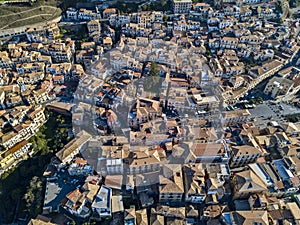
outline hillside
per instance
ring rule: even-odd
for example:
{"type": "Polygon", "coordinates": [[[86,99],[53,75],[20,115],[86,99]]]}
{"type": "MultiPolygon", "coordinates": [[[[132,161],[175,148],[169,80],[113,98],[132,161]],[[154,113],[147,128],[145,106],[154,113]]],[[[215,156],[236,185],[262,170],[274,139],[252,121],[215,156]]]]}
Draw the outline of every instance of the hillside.
{"type": "MultiPolygon", "coordinates": [[[[48,21],[57,17],[61,14],[61,9],[58,7],[60,2],[53,0],[38,0],[38,1],[30,3],[10,4],[6,4],[0,5],[0,30],[18,27],[48,21]]],[[[5,0],[0,0],[0,4],[2,2],[5,0]]],[[[28,2],[27,0],[23,2],[28,2]]]]}

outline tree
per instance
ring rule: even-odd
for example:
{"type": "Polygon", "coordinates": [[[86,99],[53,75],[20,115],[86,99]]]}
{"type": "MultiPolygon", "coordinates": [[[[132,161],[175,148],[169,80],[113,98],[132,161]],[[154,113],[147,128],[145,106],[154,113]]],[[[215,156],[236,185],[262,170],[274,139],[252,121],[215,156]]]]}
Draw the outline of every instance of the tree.
{"type": "Polygon", "coordinates": [[[261,7],[259,5],[257,8],[257,14],[260,14],[261,12],[261,7]]]}
{"type": "Polygon", "coordinates": [[[168,19],[169,18],[168,15],[164,14],[163,16],[163,20],[165,23],[168,19]]]}
{"type": "Polygon", "coordinates": [[[30,215],[35,216],[38,214],[41,206],[42,200],[42,182],[39,177],[35,176],[31,179],[29,186],[25,195],[24,194],[24,199],[26,203],[26,207],[28,208],[30,215]]]}
{"type": "Polygon", "coordinates": [[[144,83],[144,87],[145,91],[154,93],[158,93],[159,92],[160,84],[160,80],[158,66],[156,62],[151,62],[151,64],[149,70],[150,70],[145,82],[144,83]]]}
{"type": "Polygon", "coordinates": [[[17,188],[13,190],[12,191],[11,195],[12,199],[16,201],[20,199],[22,195],[22,191],[18,188],[17,188]]]}
{"type": "Polygon", "coordinates": [[[262,102],[263,100],[263,98],[261,97],[259,97],[256,99],[258,103],[262,102]]]}
{"type": "Polygon", "coordinates": [[[158,76],[158,71],[159,73],[158,68],[158,66],[156,62],[152,61],[154,62],[151,62],[150,70],[149,75],[150,76],[158,76]]]}

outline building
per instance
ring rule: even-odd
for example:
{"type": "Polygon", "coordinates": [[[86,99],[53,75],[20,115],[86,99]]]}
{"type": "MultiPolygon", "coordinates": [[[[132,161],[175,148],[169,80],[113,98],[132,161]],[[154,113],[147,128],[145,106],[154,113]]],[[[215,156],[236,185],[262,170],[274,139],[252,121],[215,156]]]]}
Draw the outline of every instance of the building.
{"type": "Polygon", "coordinates": [[[68,174],[69,172],[70,176],[87,176],[87,175],[92,173],[93,170],[91,166],[87,164],[87,161],[82,158],[77,157],[73,163],[71,164],[70,165],[68,169],[68,174]]]}
{"type": "Polygon", "coordinates": [[[292,90],[294,83],[295,82],[286,78],[280,77],[272,77],[274,78],[270,79],[266,86],[264,90],[264,93],[272,97],[273,98],[275,98],[280,95],[285,95],[289,93],[292,90]]]}
{"type": "Polygon", "coordinates": [[[190,150],[195,162],[210,163],[228,163],[230,156],[228,150],[227,144],[225,143],[193,143],[190,149],[190,150]]]}
{"type": "Polygon", "coordinates": [[[94,34],[94,32],[98,34],[100,34],[101,30],[101,25],[99,21],[100,20],[92,20],[88,22],[87,23],[87,27],[89,34],[94,34]]]}
{"type": "Polygon", "coordinates": [[[69,20],[77,20],[78,18],[78,11],[74,8],[68,8],[66,11],[66,15],[69,20]]]}
{"type": "Polygon", "coordinates": [[[224,125],[230,125],[235,124],[241,122],[245,122],[250,118],[251,114],[248,109],[240,109],[242,110],[225,111],[223,114],[224,121],[224,125]]]}
{"type": "Polygon", "coordinates": [[[149,99],[142,98],[138,98],[136,102],[130,111],[129,116],[129,125],[133,127],[137,126],[143,123],[147,122],[156,118],[161,115],[161,109],[159,101],[157,101],[149,99]]]}
{"type": "Polygon", "coordinates": [[[103,19],[107,19],[112,15],[117,14],[117,9],[113,8],[107,8],[103,10],[103,19]]]}
{"type": "Polygon", "coordinates": [[[53,223],[52,224],[51,219],[41,215],[38,215],[36,219],[31,219],[28,224],[29,225],[55,225],[55,223],[53,223]]]}
{"type": "Polygon", "coordinates": [[[181,164],[165,164],[162,169],[163,173],[160,177],[159,182],[159,201],[162,202],[181,202],[183,197],[184,192],[183,177],[182,178],[181,164]]]}
{"type": "Polygon", "coordinates": [[[159,171],[160,169],[160,165],[161,163],[160,158],[157,151],[152,151],[154,150],[150,151],[143,152],[139,151],[135,151],[132,158],[129,161],[129,173],[132,174],[143,174],[143,173],[159,171]]]}
{"type": "Polygon", "coordinates": [[[136,213],[134,205],[133,207],[129,207],[131,208],[125,210],[124,215],[124,225],[135,225],[136,223],[136,213]]]}
{"type": "Polygon", "coordinates": [[[82,191],[78,188],[77,188],[73,191],[72,191],[66,195],[66,197],[62,202],[62,204],[63,208],[70,212],[72,214],[79,217],[86,218],[90,215],[90,211],[86,197],[87,192],[82,191]]]}
{"type": "Polygon", "coordinates": [[[235,174],[233,178],[234,192],[234,199],[247,198],[252,194],[256,193],[257,194],[261,194],[266,192],[267,191],[267,187],[266,186],[260,178],[251,170],[247,170],[245,171],[239,172],[235,174]]]}
{"type": "Polygon", "coordinates": [[[93,214],[92,217],[96,219],[106,218],[107,217],[111,217],[112,214],[111,207],[112,192],[111,188],[108,187],[104,185],[102,185],[98,193],[95,198],[94,202],[93,202],[91,207],[92,207],[93,214]]]}
{"type": "Polygon", "coordinates": [[[231,157],[231,167],[241,167],[247,165],[247,164],[256,162],[256,160],[260,157],[262,152],[258,149],[252,146],[248,145],[244,145],[240,146],[232,146],[231,157]]]}
{"type": "Polygon", "coordinates": [[[63,149],[59,151],[56,155],[62,162],[62,163],[66,163],[71,161],[75,155],[77,155],[84,147],[88,141],[91,137],[91,135],[84,131],[81,131],[76,138],[69,142],[63,149]]]}
{"type": "Polygon", "coordinates": [[[189,13],[191,9],[192,5],[192,1],[190,0],[173,0],[172,3],[173,12],[176,14],[187,13],[189,13]]]}
{"type": "Polygon", "coordinates": [[[203,203],[206,197],[206,193],[205,180],[204,178],[205,174],[204,167],[203,169],[202,164],[188,164],[183,167],[184,184],[185,188],[185,201],[188,202],[192,203],[199,204],[203,203]]]}
{"type": "Polygon", "coordinates": [[[239,211],[229,212],[223,213],[224,222],[227,224],[234,225],[232,224],[245,225],[269,225],[268,217],[268,213],[267,211],[255,210],[253,211],[239,211]]]}
{"type": "Polygon", "coordinates": [[[249,75],[255,78],[256,78],[255,81],[254,85],[258,84],[258,83],[267,78],[273,75],[279,70],[283,67],[284,64],[281,62],[277,60],[271,60],[267,62],[265,62],[261,65],[263,66],[256,66],[251,68],[248,73],[249,73],[249,75]]]}

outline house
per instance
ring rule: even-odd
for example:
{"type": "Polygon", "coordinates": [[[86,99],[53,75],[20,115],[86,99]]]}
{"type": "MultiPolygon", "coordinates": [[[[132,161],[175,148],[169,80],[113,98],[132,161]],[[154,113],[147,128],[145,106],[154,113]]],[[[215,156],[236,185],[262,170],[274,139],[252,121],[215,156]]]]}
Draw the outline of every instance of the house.
{"type": "Polygon", "coordinates": [[[62,207],[69,212],[74,215],[83,218],[87,218],[90,214],[90,210],[87,203],[88,203],[86,197],[86,192],[81,191],[79,188],[77,188],[73,191],[72,191],[66,195],[66,198],[62,200],[62,207]]]}
{"type": "Polygon", "coordinates": [[[68,193],[73,190],[67,185],[63,185],[65,184],[62,182],[58,182],[57,180],[49,179],[51,180],[47,180],[46,185],[44,199],[43,210],[43,214],[49,214],[53,212],[58,212],[59,210],[59,206],[61,203],[61,202],[65,197],[66,193],[68,193]]]}
{"type": "Polygon", "coordinates": [[[64,84],[65,80],[65,77],[62,75],[53,75],[52,80],[53,80],[53,84],[64,84]]]}
{"type": "Polygon", "coordinates": [[[245,79],[241,76],[231,76],[229,80],[230,84],[232,85],[232,89],[235,90],[236,90],[241,87],[246,83],[245,79]]]}
{"type": "Polygon", "coordinates": [[[270,77],[271,76],[280,69],[282,68],[283,64],[283,63],[275,59],[276,60],[271,60],[267,62],[263,63],[263,65],[262,66],[258,66],[252,67],[249,71],[249,75],[250,75],[255,78],[256,78],[256,80],[255,84],[258,83],[266,78],[270,77]]]}
{"type": "Polygon", "coordinates": [[[112,48],[113,42],[112,43],[112,38],[107,36],[108,37],[103,38],[102,43],[103,41],[103,46],[104,50],[108,50],[112,48]]]}
{"type": "Polygon", "coordinates": [[[98,13],[91,10],[89,10],[84,8],[80,8],[78,12],[78,18],[79,20],[83,20],[87,21],[88,20],[101,19],[101,15],[98,13]]]}
{"type": "Polygon", "coordinates": [[[100,188],[100,185],[98,183],[99,177],[88,176],[81,188],[86,194],[85,197],[87,202],[92,203],[94,201],[95,197],[98,192],[100,188]],[[90,179],[92,180],[89,180],[90,179]]]}
{"type": "Polygon", "coordinates": [[[218,140],[218,137],[214,128],[215,127],[194,127],[192,128],[191,129],[191,137],[195,140],[197,140],[197,142],[206,143],[210,142],[214,142],[218,140]]]}
{"type": "Polygon", "coordinates": [[[32,155],[33,151],[32,145],[26,140],[24,140],[16,144],[7,150],[2,151],[0,157],[0,174],[12,168],[18,164],[21,160],[26,159],[28,155],[32,155]]]}
{"type": "Polygon", "coordinates": [[[239,39],[238,38],[230,37],[223,37],[222,39],[221,37],[220,44],[220,48],[236,49],[239,42],[239,39]]]}
{"type": "Polygon", "coordinates": [[[159,102],[154,100],[143,98],[138,98],[132,108],[129,114],[129,122],[130,126],[134,127],[151,120],[156,118],[161,115],[161,108],[159,102]]]}
{"type": "MultiPolygon", "coordinates": [[[[185,208],[183,207],[171,207],[163,205],[160,205],[156,207],[156,214],[164,216],[165,218],[169,218],[184,219],[185,217],[185,208]]],[[[177,224],[179,223],[174,223],[177,224]]]]}
{"type": "Polygon", "coordinates": [[[124,216],[124,225],[135,225],[136,223],[136,213],[134,205],[133,207],[128,208],[130,209],[125,209],[124,216]]]}
{"type": "Polygon", "coordinates": [[[154,150],[150,150],[152,151],[147,151],[143,152],[139,151],[134,151],[133,153],[133,157],[129,159],[129,170],[130,174],[139,174],[143,173],[159,171],[160,169],[160,162],[161,164],[160,157],[158,151],[154,150]]]}
{"type": "Polygon", "coordinates": [[[256,162],[256,160],[260,157],[262,153],[261,150],[249,145],[243,145],[241,146],[232,146],[231,149],[232,149],[231,154],[231,167],[241,167],[246,165],[250,163],[256,162]]]}
{"type": "Polygon", "coordinates": [[[55,223],[53,223],[52,224],[51,219],[41,215],[38,215],[36,219],[31,219],[28,223],[28,225],[55,225],[55,223]]]}
{"type": "Polygon", "coordinates": [[[185,200],[186,202],[195,203],[201,204],[206,199],[205,181],[204,177],[205,173],[204,169],[200,163],[195,163],[197,164],[190,164],[184,165],[183,170],[184,184],[185,196],[185,200]]]}
{"type": "Polygon", "coordinates": [[[88,133],[84,131],[81,131],[76,137],[76,138],[71,141],[61,150],[57,153],[56,154],[56,155],[61,162],[64,163],[70,162],[76,154],[77,155],[83,149],[91,137],[92,136],[88,133]]]}
{"type": "Polygon", "coordinates": [[[140,210],[136,210],[136,224],[139,225],[148,225],[148,224],[147,210],[146,209],[142,209],[140,210]]]}
{"type": "Polygon", "coordinates": [[[167,164],[162,167],[162,175],[160,175],[159,180],[159,201],[162,202],[169,202],[167,203],[174,202],[181,202],[183,197],[184,190],[182,173],[181,168],[181,164],[167,164]]]}
{"type": "Polygon", "coordinates": [[[20,136],[17,132],[13,131],[11,131],[4,134],[2,132],[0,136],[1,140],[1,146],[3,146],[5,148],[10,148],[20,141],[20,136]]]}
{"type": "Polygon", "coordinates": [[[24,97],[24,100],[29,104],[34,106],[35,105],[39,105],[47,101],[48,99],[49,101],[49,97],[47,91],[43,89],[39,89],[37,90],[33,90],[29,96],[24,97]]]}
{"type": "Polygon", "coordinates": [[[233,224],[244,225],[256,224],[263,225],[269,225],[268,216],[268,212],[266,211],[259,210],[249,211],[245,210],[247,211],[240,211],[226,212],[222,214],[223,220],[226,223],[224,224],[233,225],[233,224]]]}
{"type": "Polygon", "coordinates": [[[139,197],[140,202],[142,207],[148,207],[152,205],[153,205],[154,201],[153,197],[149,194],[153,193],[157,193],[157,186],[159,183],[159,171],[154,171],[156,172],[150,172],[136,175],[135,181],[135,185],[136,191],[139,197]]]}
{"type": "Polygon", "coordinates": [[[205,163],[203,162],[210,163],[226,163],[228,162],[230,158],[227,145],[226,143],[193,143],[190,148],[190,151],[193,157],[195,162],[200,162],[205,163]]]}
{"type": "Polygon", "coordinates": [[[102,151],[102,155],[106,162],[105,168],[101,168],[101,174],[106,174],[110,175],[117,174],[123,174],[123,169],[124,165],[123,160],[127,158],[129,154],[129,146],[124,144],[125,145],[115,146],[101,146],[102,151]]]}
{"type": "Polygon", "coordinates": [[[71,8],[71,7],[66,10],[66,15],[68,19],[73,20],[77,20],[78,18],[78,12],[75,8],[71,8]]]}
{"type": "Polygon", "coordinates": [[[214,205],[209,205],[203,209],[203,218],[207,219],[211,219],[216,218],[221,215],[222,211],[222,209],[220,205],[216,204],[214,205]]]}
{"type": "Polygon", "coordinates": [[[151,208],[150,220],[150,224],[155,225],[162,225],[166,224],[164,222],[164,216],[157,214],[155,209],[153,208],[151,208]]]}
{"type": "Polygon", "coordinates": [[[101,25],[99,21],[100,20],[92,20],[88,22],[87,23],[87,28],[90,35],[95,33],[100,34],[101,32],[101,25]]]}
{"type": "Polygon", "coordinates": [[[298,203],[293,202],[289,202],[285,205],[287,205],[287,207],[290,211],[296,224],[299,224],[300,222],[300,209],[298,205],[296,204],[298,203]]]}
{"type": "Polygon", "coordinates": [[[187,224],[193,224],[197,223],[197,222],[199,218],[199,212],[197,208],[195,206],[191,205],[187,205],[186,208],[186,220],[187,224]]]}
{"type": "Polygon", "coordinates": [[[293,216],[290,210],[286,209],[275,209],[268,211],[268,212],[270,220],[272,223],[277,225],[286,223],[287,224],[292,224],[293,220],[293,216]]]}
{"type": "Polygon", "coordinates": [[[115,8],[107,8],[103,10],[103,19],[109,19],[110,16],[114,14],[117,14],[117,9],[115,8]]]}
{"type": "Polygon", "coordinates": [[[276,192],[278,190],[277,183],[277,179],[274,179],[273,175],[270,172],[270,167],[265,163],[262,164],[258,163],[254,163],[248,165],[251,170],[257,175],[270,191],[272,191],[275,189],[276,192]]]}
{"type": "Polygon", "coordinates": [[[250,194],[256,193],[259,194],[264,193],[268,190],[266,186],[262,181],[260,177],[257,175],[251,170],[246,170],[241,172],[235,173],[235,174],[233,178],[234,192],[234,199],[246,198],[250,196],[250,194]]]}
{"type": "MultiPolygon", "coordinates": [[[[205,110],[203,111],[209,112],[211,110],[215,109],[219,106],[219,102],[220,102],[217,96],[211,95],[213,96],[204,96],[200,94],[192,94],[192,99],[194,103],[195,103],[200,110],[205,110]]],[[[189,104],[192,106],[192,103],[189,104]]]]}
{"type": "Polygon", "coordinates": [[[73,163],[71,163],[68,169],[68,172],[70,176],[87,176],[87,175],[92,173],[92,171],[93,171],[91,166],[87,164],[87,161],[82,158],[77,157],[73,163]]]}
{"type": "Polygon", "coordinates": [[[112,214],[111,207],[112,192],[111,188],[108,187],[104,185],[102,185],[93,202],[91,207],[93,212],[93,213],[92,217],[95,219],[100,219],[104,218],[111,217],[112,214]]]}
{"type": "Polygon", "coordinates": [[[242,109],[238,110],[226,111],[223,113],[224,123],[226,125],[236,124],[240,122],[245,122],[250,118],[251,114],[248,109],[242,109]]]}

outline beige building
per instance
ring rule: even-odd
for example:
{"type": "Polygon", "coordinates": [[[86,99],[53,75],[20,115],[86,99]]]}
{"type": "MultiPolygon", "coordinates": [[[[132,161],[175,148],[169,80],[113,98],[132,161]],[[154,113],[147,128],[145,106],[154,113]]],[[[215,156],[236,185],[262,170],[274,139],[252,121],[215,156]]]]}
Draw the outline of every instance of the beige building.
{"type": "Polygon", "coordinates": [[[130,174],[142,174],[148,172],[152,172],[159,171],[160,169],[160,165],[161,161],[160,160],[159,154],[156,150],[152,150],[150,151],[136,151],[134,152],[132,157],[129,161],[129,170],[130,174]]]}
{"type": "Polygon", "coordinates": [[[265,193],[267,191],[267,187],[266,186],[260,178],[251,170],[247,170],[245,171],[239,172],[235,174],[233,178],[234,194],[234,199],[247,198],[252,194],[254,193],[259,194],[265,193]]]}
{"type": "Polygon", "coordinates": [[[226,111],[223,113],[224,123],[226,125],[237,124],[235,123],[243,122],[247,121],[251,115],[251,113],[246,109],[240,109],[242,110],[226,111]]]}
{"type": "Polygon", "coordinates": [[[231,157],[231,167],[241,167],[246,165],[250,163],[256,162],[257,158],[259,158],[261,155],[261,151],[258,149],[252,146],[248,145],[244,145],[242,146],[232,146],[231,157]]]}
{"type": "Polygon", "coordinates": [[[185,200],[186,202],[197,203],[201,203],[205,200],[206,196],[205,185],[205,178],[204,180],[205,173],[204,169],[201,164],[188,164],[190,165],[185,165],[183,168],[184,177],[185,193],[185,200]]]}
{"type": "Polygon", "coordinates": [[[265,209],[265,211],[260,210],[248,211],[244,210],[246,211],[235,211],[227,213],[223,213],[223,216],[227,214],[228,217],[232,218],[232,224],[243,225],[269,225],[268,214],[268,213],[265,209]]]}
{"type": "Polygon", "coordinates": [[[101,29],[101,25],[99,21],[100,20],[92,20],[88,22],[87,23],[87,27],[90,34],[95,33],[93,32],[98,32],[96,33],[100,34],[101,29]]]}
{"type": "Polygon", "coordinates": [[[181,202],[182,200],[183,195],[184,191],[183,181],[181,168],[181,164],[166,164],[168,165],[164,165],[162,170],[163,172],[159,179],[159,198],[160,202],[181,202]]]}

